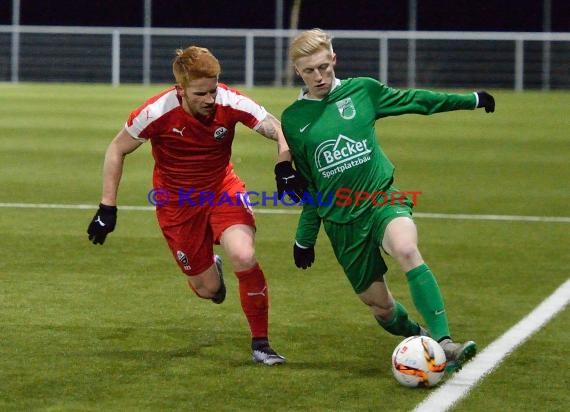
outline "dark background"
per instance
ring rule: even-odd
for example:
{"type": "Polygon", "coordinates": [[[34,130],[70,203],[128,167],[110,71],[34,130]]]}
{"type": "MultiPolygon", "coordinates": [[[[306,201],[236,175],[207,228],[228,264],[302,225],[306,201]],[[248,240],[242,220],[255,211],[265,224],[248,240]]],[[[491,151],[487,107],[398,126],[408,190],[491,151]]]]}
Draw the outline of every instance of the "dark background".
{"type": "MultiPolygon", "coordinates": [[[[543,1],[499,0],[480,1],[474,0],[418,0],[417,30],[516,31],[543,31],[543,1]]],[[[227,28],[275,28],[275,0],[153,0],[152,15],[152,27],[227,28]]],[[[328,30],[408,30],[408,1],[404,0],[302,0],[299,29],[318,27],[328,30]]],[[[110,26],[134,27],[143,26],[144,0],[53,0],[49,1],[21,0],[20,25],[110,26]]],[[[570,0],[551,0],[551,32],[570,32],[570,0]]],[[[11,24],[12,15],[11,0],[0,0],[0,24],[11,24]]],[[[284,28],[289,28],[289,17],[293,0],[284,0],[284,28]]]]}

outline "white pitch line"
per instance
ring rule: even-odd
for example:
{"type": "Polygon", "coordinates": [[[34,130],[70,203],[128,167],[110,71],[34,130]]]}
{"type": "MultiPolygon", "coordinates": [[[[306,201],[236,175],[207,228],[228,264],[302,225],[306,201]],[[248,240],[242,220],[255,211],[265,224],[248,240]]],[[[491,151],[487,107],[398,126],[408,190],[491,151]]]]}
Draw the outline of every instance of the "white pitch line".
{"type": "MultiPolygon", "coordinates": [[[[426,213],[418,212],[413,215],[419,218],[444,219],[467,220],[511,221],[530,222],[541,222],[570,223],[570,217],[564,216],[535,216],[513,215],[464,214],[432,213],[426,213]]],[[[0,208],[50,209],[85,209],[89,210],[96,209],[98,205],[78,204],[58,204],[36,203],[0,203],[0,208]]],[[[254,208],[255,212],[261,214],[300,214],[300,207],[296,206],[290,209],[254,208]]],[[[145,211],[155,211],[155,206],[134,206],[122,205],[118,207],[122,210],[145,211]]]]}
{"type": "Polygon", "coordinates": [[[496,340],[489,345],[460,371],[433,392],[413,410],[417,412],[444,412],[453,406],[462,398],[482,379],[496,368],[508,356],[531,336],[540,329],[570,302],[570,278],[552,294],[524,318],[496,340]]]}
{"type": "MultiPolygon", "coordinates": [[[[0,208],[43,209],[73,209],[92,210],[96,210],[98,207],[98,205],[83,204],[58,204],[36,203],[0,203],[0,208]]],[[[156,207],[150,206],[120,206],[121,210],[154,211],[156,207]]]]}

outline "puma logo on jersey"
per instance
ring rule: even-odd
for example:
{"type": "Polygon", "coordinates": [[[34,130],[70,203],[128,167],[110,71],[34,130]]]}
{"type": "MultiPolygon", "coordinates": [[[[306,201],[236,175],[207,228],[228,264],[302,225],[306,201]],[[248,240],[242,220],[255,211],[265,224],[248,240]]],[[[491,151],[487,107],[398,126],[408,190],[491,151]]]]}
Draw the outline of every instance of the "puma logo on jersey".
{"type": "Polygon", "coordinates": [[[184,131],[186,127],[183,127],[181,130],[176,128],[172,128],[172,131],[176,133],[180,134],[180,136],[183,136],[183,131],[184,131]]]}

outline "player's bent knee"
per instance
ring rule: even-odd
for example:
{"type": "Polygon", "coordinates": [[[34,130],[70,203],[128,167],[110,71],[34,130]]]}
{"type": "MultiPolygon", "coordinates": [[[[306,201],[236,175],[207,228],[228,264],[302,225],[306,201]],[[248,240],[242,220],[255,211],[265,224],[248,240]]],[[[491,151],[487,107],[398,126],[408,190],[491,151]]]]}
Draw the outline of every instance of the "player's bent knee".
{"type": "Polygon", "coordinates": [[[253,250],[244,250],[236,253],[231,253],[229,256],[232,265],[236,271],[241,271],[249,269],[255,266],[256,262],[255,255],[253,250]]]}
{"type": "Polygon", "coordinates": [[[399,261],[406,262],[410,262],[416,260],[421,257],[418,248],[416,244],[410,242],[410,243],[403,244],[399,245],[392,250],[393,258],[399,261]]]}

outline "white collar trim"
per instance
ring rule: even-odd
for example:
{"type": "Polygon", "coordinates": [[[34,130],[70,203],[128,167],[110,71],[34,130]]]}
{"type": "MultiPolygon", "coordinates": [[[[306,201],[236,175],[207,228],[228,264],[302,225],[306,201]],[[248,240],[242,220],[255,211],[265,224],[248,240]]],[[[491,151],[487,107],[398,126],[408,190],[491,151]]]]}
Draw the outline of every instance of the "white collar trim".
{"type": "MultiPolygon", "coordinates": [[[[297,99],[300,100],[314,100],[319,101],[323,99],[317,99],[308,97],[307,92],[308,94],[308,89],[305,85],[301,90],[297,99]]],[[[333,90],[340,85],[341,81],[340,79],[336,78],[335,78],[333,82],[333,85],[329,93],[333,90]]]]}

